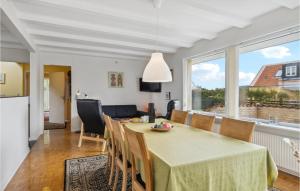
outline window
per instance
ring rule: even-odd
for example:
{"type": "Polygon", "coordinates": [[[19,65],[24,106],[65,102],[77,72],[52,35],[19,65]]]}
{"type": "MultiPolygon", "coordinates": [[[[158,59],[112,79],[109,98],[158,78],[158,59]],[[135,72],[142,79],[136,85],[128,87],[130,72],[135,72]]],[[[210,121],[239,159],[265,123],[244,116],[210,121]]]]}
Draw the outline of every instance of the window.
{"type": "Polygon", "coordinates": [[[296,66],[287,66],[286,69],[286,76],[296,76],[296,72],[297,68],[296,66]]]}
{"type": "Polygon", "coordinates": [[[300,42],[298,34],[292,30],[288,30],[274,36],[268,36],[248,41],[242,42],[236,46],[231,46],[225,49],[229,64],[226,67],[226,73],[233,76],[225,76],[225,60],[224,49],[209,51],[210,55],[204,57],[197,56],[190,58],[185,58],[183,70],[183,109],[189,110],[211,112],[218,114],[266,123],[275,123],[279,125],[293,127],[300,127],[300,75],[299,71],[300,65],[300,42]],[[236,49],[240,50],[237,63],[235,57],[236,49]]]}
{"type": "Polygon", "coordinates": [[[297,65],[299,68],[300,62],[300,40],[269,47],[252,51],[240,53],[239,62],[239,116],[242,118],[252,118],[267,122],[279,123],[288,124],[286,123],[300,124],[300,78],[285,78],[283,74],[286,76],[297,76],[297,65]]]}
{"type": "Polygon", "coordinates": [[[192,64],[192,74],[191,78],[192,86],[192,110],[211,112],[222,114],[224,113],[225,99],[225,60],[226,59],[222,58],[215,59],[206,61],[198,61],[194,60],[192,64]]]}

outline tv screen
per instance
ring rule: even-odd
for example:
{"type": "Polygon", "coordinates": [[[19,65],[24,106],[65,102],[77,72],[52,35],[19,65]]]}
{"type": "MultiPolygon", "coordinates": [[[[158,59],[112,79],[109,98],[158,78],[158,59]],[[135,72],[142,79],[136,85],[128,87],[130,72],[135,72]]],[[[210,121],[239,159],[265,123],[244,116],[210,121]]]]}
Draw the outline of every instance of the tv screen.
{"type": "Polygon", "coordinates": [[[139,82],[140,87],[140,91],[147,92],[161,92],[161,83],[143,82],[141,77],[139,81],[140,83],[139,82]]]}

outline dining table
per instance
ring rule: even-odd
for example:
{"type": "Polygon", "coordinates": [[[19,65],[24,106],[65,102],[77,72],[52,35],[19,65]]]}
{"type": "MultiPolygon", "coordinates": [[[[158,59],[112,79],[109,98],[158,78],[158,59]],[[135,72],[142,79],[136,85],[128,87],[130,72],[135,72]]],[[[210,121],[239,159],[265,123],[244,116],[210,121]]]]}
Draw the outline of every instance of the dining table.
{"type": "MultiPolygon", "coordinates": [[[[195,128],[188,125],[176,123],[163,119],[156,119],[155,123],[135,123],[128,121],[121,124],[133,130],[144,133],[145,140],[150,153],[152,164],[154,191],[265,191],[272,186],[278,175],[278,171],[274,161],[271,156],[266,147],[224,136],[216,133],[195,128]],[[151,129],[152,125],[166,122],[170,123],[174,126],[170,131],[164,132],[156,132],[151,129]]],[[[142,165],[138,165],[142,175],[143,177],[143,172],[142,165]]]]}

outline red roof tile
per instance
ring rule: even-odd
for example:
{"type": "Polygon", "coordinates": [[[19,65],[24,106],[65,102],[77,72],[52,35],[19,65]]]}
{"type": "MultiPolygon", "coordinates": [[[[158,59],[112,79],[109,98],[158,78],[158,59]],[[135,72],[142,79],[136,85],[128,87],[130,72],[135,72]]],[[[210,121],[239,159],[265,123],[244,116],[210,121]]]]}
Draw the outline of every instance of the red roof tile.
{"type": "Polygon", "coordinates": [[[282,67],[283,64],[276,64],[274,65],[267,65],[263,66],[257,75],[254,79],[251,84],[251,86],[263,86],[261,87],[268,86],[277,86],[279,82],[279,79],[275,77],[276,73],[283,68],[282,67]]]}

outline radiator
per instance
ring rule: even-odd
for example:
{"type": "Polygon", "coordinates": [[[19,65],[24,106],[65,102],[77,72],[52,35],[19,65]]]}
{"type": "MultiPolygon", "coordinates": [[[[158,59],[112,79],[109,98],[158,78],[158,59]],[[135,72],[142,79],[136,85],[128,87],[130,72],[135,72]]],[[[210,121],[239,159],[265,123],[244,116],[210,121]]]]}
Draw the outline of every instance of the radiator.
{"type": "MultiPolygon", "coordinates": [[[[294,175],[300,177],[300,163],[298,163],[294,156],[293,157],[292,151],[288,145],[282,140],[284,137],[279,136],[261,132],[255,130],[253,139],[253,143],[267,147],[279,169],[286,172],[294,175]]],[[[299,149],[300,142],[299,140],[291,139],[291,140],[297,144],[299,149]]]]}

